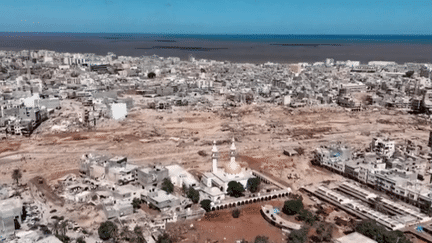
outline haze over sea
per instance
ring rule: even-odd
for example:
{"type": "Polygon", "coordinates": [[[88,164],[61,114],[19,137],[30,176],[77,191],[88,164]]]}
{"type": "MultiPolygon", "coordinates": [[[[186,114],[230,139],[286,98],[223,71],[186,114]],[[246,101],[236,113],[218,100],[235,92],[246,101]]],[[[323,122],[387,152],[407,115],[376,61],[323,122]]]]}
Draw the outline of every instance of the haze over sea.
{"type": "Polygon", "coordinates": [[[94,53],[98,55],[105,55],[109,52],[113,52],[119,56],[135,56],[133,57],[156,55],[166,57],[172,56],[186,59],[191,55],[198,59],[202,58],[221,61],[258,63],[273,62],[286,63],[323,61],[327,58],[332,58],[343,61],[352,60],[364,62],[373,61],[395,61],[399,63],[410,62],[432,62],[432,35],[193,35],[141,34],[91,33],[52,33],[30,32],[0,32],[0,50],[35,50],[46,49],[58,52],[81,53],[94,53]]]}

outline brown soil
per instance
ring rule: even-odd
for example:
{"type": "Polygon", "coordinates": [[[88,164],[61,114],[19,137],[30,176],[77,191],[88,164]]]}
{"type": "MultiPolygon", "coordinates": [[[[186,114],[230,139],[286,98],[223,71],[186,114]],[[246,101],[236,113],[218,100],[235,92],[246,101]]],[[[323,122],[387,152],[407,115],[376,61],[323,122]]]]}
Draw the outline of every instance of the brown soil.
{"type": "MultiPolygon", "coordinates": [[[[79,158],[83,153],[96,152],[111,155],[125,155],[133,164],[144,165],[158,161],[164,163],[178,162],[187,164],[186,167],[192,167],[199,172],[211,169],[210,156],[200,156],[197,152],[202,150],[210,154],[213,140],[217,140],[220,153],[220,166],[227,162],[231,138],[235,135],[239,161],[245,165],[273,176],[279,181],[287,183],[295,190],[300,186],[324,180],[333,180],[341,177],[310,165],[311,152],[315,147],[336,141],[340,141],[360,149],[366,147],[377,133],[390,132],[389,136],[399,141],[411,139],[426,143],[429,132],[415,129],[426,124],[423,120],[412,115],[400,113],[390,113],[375,111],[364,111],[353,114],[335,109],[322,110],[306,108],[291,110],[280,107],[260,107],[251,105],[232,109],[241,116],[231,119],[224,118],[215,113],[199,111],[188,112],[186,108],[177,108],[171,112],[160,112],[152,110],[136,111],[133,117],[128,117],[123,123],[110,120],[99,122],[97,129],[52,134],[44,130],[38,131],[29,139],[10,139],[6,142],[0,142],[0,173],[7,174],[16,167],[26,170],[23,176],[24,181],[39,175],[50,179],[52,173],[77,169],[79,158]],[[293,148],[303,147],[306,155],[289,157],[282,154],[284,147],[293,148]],[[17,152],[33,158],[25,161],[9,156],[17,152]],[[234,132],[222,132],[221,127],[226,124],[234,128],[234,132]],[[299,179],[286,179],[289,173],[297,174],[299,179]],[[294,131],[304,134],[294,138],[289,134],[294,131]],[[377,122],[388,119],[391,123],[385,124],[377,122]],[[83,140],[74,140],[73,137],[88,138],[83,140]],[[314,137],[310,139],[309,132],[313,132],[314,137]],[[172,137],[179,138],[178,141],[170,139],[172,137]],[[148,140],[147,144],[139,140],[148,140]],[[397,130],[405,129],[405,133],[397,130]],[[245,135],[252,131],[252,135],[245,135]],[[179,122],[180,117],[184,122],[179,122]]],[[[1,176],[0,183],[7,183],[11,181],[10,176],[1,176]]],[[[69,115],[63,110],[63,115],[69,115]]]]}
{"type": "MultiPolygon", "coordinates": [[[[275,243],[282,242],[286,242],[286,238],[280,229],[272,225],[264,219],[260,212],[260,206],[265,205],[256,203],[239,207],[241,213],[239,218],[233,218],[231,213],[233,209],[226,209],[209,213],[207,213],[201,221],[193,222],[195,230],[190,230],[181,238],[188,239],[182,242],[193,242],[194,238],[198,242],[204,242],[208,239],[211,239],[211,242],[234,242],[238,240],[244,239],[252,243],[256,236],[261,235],[269,237],[270,241],[275,243]]],[[[280,201],[270,201],[265,203],[268,204],[279,207],[284,203],[280,201]]],[[[176,224],[171,224],[168,229],[178,227],[176,224]]]]}
{"type": "Polygon", "coordinates": [[[0,155],[5,152],[11,151],[15,151],[19,149],[21,145],[21,143],[17,142],[12,142],[5,140],[2,141],[4,142],[0,142],[0,155]]]}

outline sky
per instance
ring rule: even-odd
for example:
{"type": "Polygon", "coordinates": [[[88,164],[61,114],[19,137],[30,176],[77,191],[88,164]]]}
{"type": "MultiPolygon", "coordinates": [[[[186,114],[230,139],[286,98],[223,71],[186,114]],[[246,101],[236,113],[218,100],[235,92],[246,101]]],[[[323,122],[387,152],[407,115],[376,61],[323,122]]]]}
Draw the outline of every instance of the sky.
{"type": "Polygon", "coordinates": [[[392,0],[384,1],[354,0],[350,1],[334,0],[312,0],[300,1],[278,0],[167,0],[46,0],[2,0],[0,7],[0,32],[59,32],[100,33],[151,33],[174,34],[374,34],[411,34],[432,35],[432,0],[392,0]]]}

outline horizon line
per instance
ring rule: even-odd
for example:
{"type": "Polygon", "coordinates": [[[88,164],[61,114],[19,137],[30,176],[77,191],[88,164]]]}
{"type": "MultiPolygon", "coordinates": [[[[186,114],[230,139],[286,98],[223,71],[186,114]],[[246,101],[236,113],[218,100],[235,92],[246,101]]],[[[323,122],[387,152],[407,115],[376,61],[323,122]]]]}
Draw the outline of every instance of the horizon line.
{"type": "Polygon", "coordinates": [[[29,33],[29,34],[33,33],[54,34],[62,34],[60,33],[69,34],[131,34],[154,35],[199,35],[204,36],[208,35],[227,36],[291,36],[348,36],[432,36],[432,34],[391,34],[261,34],[257,33],[253,34],[226,33],[188,33],[184,34],[176,33],[166,33],[162,32],[158,33],[134,32],[72,32],[50,31],[0,31],[0,33],[29,33]]]}

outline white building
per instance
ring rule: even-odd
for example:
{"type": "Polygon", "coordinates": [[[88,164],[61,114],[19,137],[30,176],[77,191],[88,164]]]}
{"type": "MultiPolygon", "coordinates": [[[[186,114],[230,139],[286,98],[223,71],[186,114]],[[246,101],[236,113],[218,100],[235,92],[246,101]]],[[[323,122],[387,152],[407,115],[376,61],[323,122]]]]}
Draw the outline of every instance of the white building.
{"type": "Polygon", "coordinates": [[[233,138],[233,142],[230,149],[230,161],[224,165],[224,168],[219,168],[218,165],[219,152],[216,146],[216,142],[214,141],[212,152],[212,172],[208,172],[203,175],[202,179],[202,183],[206,186],[210,188],[214,186],[218,187],[222,192],[227,193],[228,183],[234,181],[241,183],[245,189],[247,184],[248,179],[253,178],[252,171],[241,167],[236,160],[236,149],[233,138]]]}
{"type": "Polygon", "coordinates": [[[184,183],[187,187],[195,187],[199,185],[199,182],[188,172],[185,169],[178,165],[174,164],[175,165],[171,165],[164,167],[169,170],[168,171],[169,176],[174,186],[181,187],[182,187],[184,183]]]}
{"type": "Polygon", "coordinates": [[[347,60],[345,63],[346,66],[349,67],[355,67],[360,65],[360,61],[355,61],[347,60]]]}
{"type": "Polygon", "coordinates": [[[115,103],[111,104],[111,114],[113,119],[118,120],[122,120],[126,118],[127,114],[127,110],[126,103],[115,103]]]}

